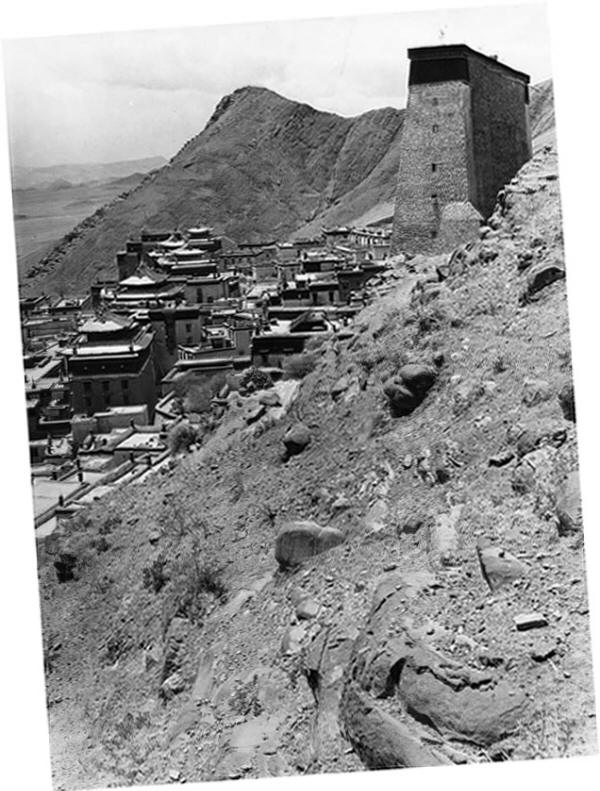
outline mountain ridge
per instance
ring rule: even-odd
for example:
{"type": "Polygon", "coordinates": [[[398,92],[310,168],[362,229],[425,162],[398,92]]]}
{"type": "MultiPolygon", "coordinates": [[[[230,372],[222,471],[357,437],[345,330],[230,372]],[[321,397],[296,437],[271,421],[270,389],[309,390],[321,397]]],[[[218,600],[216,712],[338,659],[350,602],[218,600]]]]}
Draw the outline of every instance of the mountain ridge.
{"type": "MultiPolygon", "coordinates": [[[[381,220],[391,216],[397,176],[400,135],[405,110],[388,107],[370,110],[357,116],[345,117],[296,102],[261,86],[244,86],[221,98],[204,128],[184,144],[164,166],[147,174],[136,187],[102,207],[75,228],[29,272],[23,288],[26,293],[74,293],[86,290],[95,279],[114,277],[114,256],[130,235],[136,235],[142,227],[174,229],[201,221],[237,242],[315,234],[324,225],[381,220]]],[[[552,94],[550,80],[532,89],[532,132],[548,139],[553,127],[552,94]]]]}

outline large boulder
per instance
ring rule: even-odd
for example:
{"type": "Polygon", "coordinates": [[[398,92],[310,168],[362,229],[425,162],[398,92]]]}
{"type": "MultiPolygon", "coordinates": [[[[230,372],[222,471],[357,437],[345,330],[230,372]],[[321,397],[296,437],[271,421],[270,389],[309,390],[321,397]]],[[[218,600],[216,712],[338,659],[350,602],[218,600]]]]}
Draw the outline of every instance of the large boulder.
{"type": "Polygon", "coordinates": [[[311,436],[310,431],[304,423],[298,422],[290,427],[284,435],[283,440],[287,457],[299,454],[307,447],[310,442],[311,436]]]}
{"type": "Polygon", "coordinates": [[[403,383],[414,395],[422,400],[435,382],[437,375],[436,370],[428,365],[410,363],[401,367],[397,374],[403,383]]]}
{"type": "Polygon", "coordinates": [[[565,269],[560,263],[551,261],[542,261],[531,268],[528,274],[525,286],[521,294],[520,300],[521,304],[525,304],[530,301],[537,298],[540,292],[549,285],[558,280],[565,278],[565,269]]]}
{"type": "Polygon", "coordinates": [[[565,535],[577,532],[582,529],[582,519],[581,500],[579,478],[579,474],[577,470],[570,473],[562,485],[558,493],[556,504],[556,513],[558,520],[558,531],[560,535],[565,535]]]}
{"type": "Polygon", "coordinates": [[[312,521],[294,521],[283,526],[276,538],[275,555],[280,567],[284,569],[298,565],[304,560],[319,554],[344,542],[345,538],[344,534],[335,528],[323,527],[312,521]]]}
{"type": "Polygon", "coordinates": [[[391,413],[393,417],[401,417],[409,414],[419,405],[419,401],[410,390],[400,383],[393,379],[390,379],[384,384],[383,391],[388,399],[391,413]]]}
{"type": "Polygon", "coordinates": [[[483,577],[492,591],[496,591],[503,586],[526,575],[527,567],[513,555],[499,546],[495,546],[485,539],[481,539],[477,544],[477,552],[483,577]]]}
{"type": "Polygon", "coordinates": [[[436,369],[428,365],[416,363],[410,363],[402,366],[395,377],[388,380],[384,385],[383,390],[389,402],[391,412],[393,417],[400,417],[410,414],[424,399],[427,393],[436,381],[437,375],[436,369]]]}

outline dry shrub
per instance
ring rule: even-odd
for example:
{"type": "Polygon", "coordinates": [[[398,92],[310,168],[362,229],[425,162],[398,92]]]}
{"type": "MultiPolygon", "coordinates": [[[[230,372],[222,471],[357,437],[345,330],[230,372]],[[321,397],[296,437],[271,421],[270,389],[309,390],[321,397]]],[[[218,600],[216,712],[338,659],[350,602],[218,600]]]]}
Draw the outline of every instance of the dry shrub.
{"type": "Polygon", "coordinates": [[[212,558],[203,555],[195,546],[190,553],[171,564],[169,574],[169,581],[165,591],[165,597],[163,605],[163,623],[165,628],[175,616],[188,619],[191,623],[201,623],[210,604],[214,601],[224,601],[227,591],[222,579],[222,570],[212,558]]]}
{"type": "Polygon", "coordinates": [[[300,354],[292,355],[286,359],[283,364],[284,379],[302,379],[314,370],[317,364],[318,360],[317,356],[310,352],[304,352],[300,354]]]}
{"type": "Polygon", "coordinates": [[[190,446],[198,441],[198,432],[196,428],[187,421],[182,421],[173,426],[168,435],[167,442],[170,452],[174,455],[180,452],[189,450],[190,446]]]}

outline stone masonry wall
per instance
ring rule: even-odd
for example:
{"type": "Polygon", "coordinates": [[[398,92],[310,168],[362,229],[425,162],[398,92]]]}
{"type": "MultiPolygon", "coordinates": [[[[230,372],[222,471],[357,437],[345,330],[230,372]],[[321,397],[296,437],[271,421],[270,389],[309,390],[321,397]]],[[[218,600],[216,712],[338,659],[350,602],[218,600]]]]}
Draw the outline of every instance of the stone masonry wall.
{"type": "Polygon", "coordinates": [[[476,181],[476,197],[474,204],[485,219],[493,212],[497,193],[532,156],[531,140],[526,95],[527,87],[519,80],[513,77],[499,66],[479,58],[470,58],[471,92],[471,110],[473,122],[473,140],[476,181]]]}
{"type": "Polygon", "coordinates": [[[435,251],[438,243],[439,224],[443,208],[447,203],[474,200],[475,175],[471,143],[472,134],[470,112],[470,86],[461,82],[444,82],[411,86],[402,134],[399,173],[392,241],[392,252],[403,250],[412,252],[435,251]]]}

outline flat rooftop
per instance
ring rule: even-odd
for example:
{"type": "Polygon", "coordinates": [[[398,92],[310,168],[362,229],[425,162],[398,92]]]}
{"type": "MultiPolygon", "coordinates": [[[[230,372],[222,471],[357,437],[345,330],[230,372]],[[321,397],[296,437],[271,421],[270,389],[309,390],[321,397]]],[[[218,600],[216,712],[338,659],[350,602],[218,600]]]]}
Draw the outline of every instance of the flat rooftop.
{"type": "Polygon", "coordinates": [[[530,80],[529,75],[519,71],[501,62],[495,57],[486,55],[472,48],[465,44],[454,44],[448,45],[428,46],[408,49],[407,53],[408,57],[411,61],[420,60],[440,60],[461,57],[467,57],[477,58],[486,61],[489,65],[494,65],[505,71],[509,72],[514,76],[528,84],[530,80]]]}

